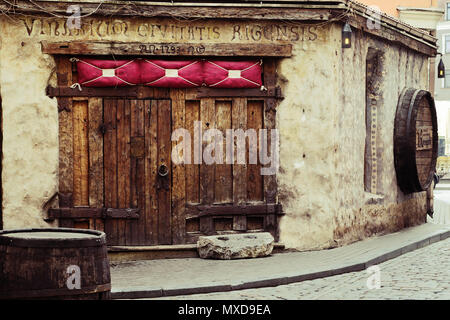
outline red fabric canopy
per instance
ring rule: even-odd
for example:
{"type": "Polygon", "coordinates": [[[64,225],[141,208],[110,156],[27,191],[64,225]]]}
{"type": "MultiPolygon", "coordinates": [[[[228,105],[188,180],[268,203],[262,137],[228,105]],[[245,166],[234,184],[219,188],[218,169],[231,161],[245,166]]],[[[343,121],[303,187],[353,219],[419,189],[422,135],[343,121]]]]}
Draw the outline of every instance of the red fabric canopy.
{"type": "Polygon", "coordinates": [[[261,78],[261,63],[258,61],[241,61],[237,62],[229,61],[211,61],[209,60],[204,62],[204,81],[208,87],[229,88],[254,88],[261,87],[262,83],[261,78]]]}
{"type": "Polygon", "coordinates": [[[141,83],[149,86],[158,87],[165,87],[180,88],[201,86],[203,82],[203,70],[201,61],[175,61],[153,60],[142,60],[141,67],[141,83]]]}
{"type": "Polygon", "coordinates": [[[99,87],[120,86],[135,85],[140,83],[140,65],[139,60],[107,60],[85,59],[77,59],[78,81],[83,86],[99,87]]]}
{"type": "Polygon", "coordinates": [[[180,88],[204,86],[220,88],[256,88],[262,86],[261,73],[261,61],[227,61],[205,60],[189,60],[183,61],[161,60],[138,59],[128,60],[113,60],[79,59],[73,59],[77,61],[78,81],[80,85],[88,87],[104,87],[134,85],[141,84],[154,87],[165,87],[180,88]]]}

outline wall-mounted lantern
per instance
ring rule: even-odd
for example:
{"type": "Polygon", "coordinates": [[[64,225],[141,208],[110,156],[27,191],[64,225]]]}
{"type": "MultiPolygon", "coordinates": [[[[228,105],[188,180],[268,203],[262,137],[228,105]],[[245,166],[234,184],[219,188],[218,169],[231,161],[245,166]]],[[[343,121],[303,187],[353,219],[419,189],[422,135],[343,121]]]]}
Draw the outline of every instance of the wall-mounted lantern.
{"type": "Polygon", "coordinates": [[[438,66],[438,78],[445,78],[445,67],[442,59],[442,55],[439,63],[438,66]]]}
{"type": "Polygon", "coordinates": [[[350,48],[351,46],[351,41],[352,31],[350,26],[347,21],[343,26],[342,33],[342,48],[350,48]]]}

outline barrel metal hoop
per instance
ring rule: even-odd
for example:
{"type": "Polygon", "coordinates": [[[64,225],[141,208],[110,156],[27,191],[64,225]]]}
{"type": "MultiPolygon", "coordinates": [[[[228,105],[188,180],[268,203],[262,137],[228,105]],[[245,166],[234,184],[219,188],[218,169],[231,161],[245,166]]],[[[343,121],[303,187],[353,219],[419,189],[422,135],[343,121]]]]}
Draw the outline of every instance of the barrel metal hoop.
{"type": "Polygon", "coordinates": [[[411,186],[413,186],[415,192],[422,191],[422,187],[420,186],[418,174],[417,169],[417,164],[415,155],[416,149],[416,125],[418,110],[417,104],[426,92],[422,90],[416,89],[410,101],[406,126],[406,131],[408,151],[408,156],[411,160],[407,162],[407,165],[409,173],[408,179],[411,186]]]}
{"type": "Polygon", "coordinates": [[[47,289],[41,289],[18,291],[9,291],[5,293],[0,292],[0,299],[19,299],[33,298],[69,296],[76,295],[91,294],[104,292],[111,291],[111,283],[95,285],[79,289],[73,289],[71,290],[67,288],[47,289]]]}
{"type": "Polygon", "coordinates": [[[28,229],[24,229],[6,230],[0,231],[0,244],[21,247],[27,247],[31,248],[36,247],[48,247],[69,248],[92,247],[98,247],[106,244],[106,236],[104,232],[93,230],[66,228],[32,228],[28,229]],[[60,232],[71,233],[80,233],[95,236],[87,239],[79,238],[49,239],[47,238],[20,238],[8,237],[7,234],[22,233],[33,233],[35,232],[52,232],[56,233],[60,232]]]}

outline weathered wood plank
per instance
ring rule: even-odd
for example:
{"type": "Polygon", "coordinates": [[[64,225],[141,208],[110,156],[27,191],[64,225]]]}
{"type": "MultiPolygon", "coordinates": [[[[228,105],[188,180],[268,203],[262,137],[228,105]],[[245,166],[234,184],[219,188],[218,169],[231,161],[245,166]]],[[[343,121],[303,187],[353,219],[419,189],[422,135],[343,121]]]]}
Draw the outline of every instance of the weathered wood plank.
{"type": "MultiPolygon", "coordinates": [[[[209,139],[202,139],[202,151],[200,161],[201,162],[200,169],[200,200],[202,204],[212,204],[214,201],[214,166],[205,162],[204,156],[206,147],[213,142],[214,138],[209,136],[209,139]]],[[[200,102],[200,115],[202,134],[203,135],[206,130],[214,128],[216,127],[215,118],[215,100],[212,98],[203,98],[200,102]]],[[[214,231],[213,221],[211,217],[202,217],[200,220],[200,231],[206,234],[212,234],[214,231]]]]}
{"type": "Polygon", "coordinates": [[[171,105],[170,100],[157,100],[158,116],[157,123],[158,121],[158,166],[163,165],[167,166],[169,173],[165,178],[157,177],[161,182],[161,187],[158,191],[158,244],[171,244],[172,240],[171,229],[171,187],[170,189],[171,173],[171,105]],[[167,190],[165,187],[167,184],[167,190]]]}
{"type": "MultiPolygon", "coordinates": [[[[117,183],[118,187],[117,191],[118,201],[118,208],[125,208],[130,206],[130,166],[130,123],[131,119],[130,108],[130,100],[123,100],[121,99],[116,101],[117,105],[117,183]]],[[[119,245],[127,245],[128,235],[125,221],[117,221],[116,226],[119,239],[119,245]]]]}
{"type": "MultiPolygon", "coordinates": [[[[190,232],[200,232],[200,221],[197,217],[197,219],[186,219],[186,234],[190,232]]],[[[185,240],[186,242],[186,238],[185,236],[185,240]]]]}
{"type": "MultiPolygon", "coordinates": [[[[200,103],[197,99],[196,101],[186,101],[185,104],[186,130],[188,130],[192,139],[191,142],[191,164],[185,165],[186,185],[186,199],[187,203],[200,203],[200,187],[199,168],[199,164],[193,162],[195,158],[194,156],[194,126],[196,121],[200,121],[200,103]]],[[[201,147],[201,137],[199,141],[201,147]]],[[[199,131],[198,137],[200,133],[199,131]]],[[[201,160],[201,154],[200,157],[201,160]]]]}
{"type": "Polygon", "coordinates": [[[247,230],[252,232],[259,231],[263,231],[264,229],[264,217],[263,217],[252,216],[247,218],[247,230]]]}
{"type": "MultiPolygon", "coordinates": [[[[260,172],[261,166],[260,162],[258,162],[259,148],[259,143],[257,138],[257,146],[253,150],[250,148],[255,154],[256,163],[248,162],[247,171],[247,201],[264,201],[263,186],[263,177],[260,172]]],[[[263,119],[264,101],[247,101],[247,129],[254,129],[257,137],[261,129],[263,128],[264,121],[263,119]]]]}
{"type": "MultiPolygon", "coordinates": [[[[191,4],[185,5],[182,4],[169,6],[165,5],[156,5],[136,3],[129,5],[105,3],[99,8],[97,3],[90,3],[78,1],[72,3],[81,5],[86,12],[91,12],[95,11],[97,15],[113,16],[148,16],[148,12],[152,11],[152,16],[166,17],[170,18],[177,17],[183,18],[187,17],[204,19],[209,18],[237,19],[236,17],[243,19],[288,20],[326,21],[332,17],[331,9],[341,9],[336,11],[340,13],[344,9],[339,1],[329,1],[325,9],[323,6],[307,4],[301,11],[297,9],[302,6],[297,3],[292,5],[285,3],[281,6],[277,4],[240,4],[211,3],[207,6],[191,4]]],[[[67,14],[67,4],[53,1],[40,1],[41,6],[54,13],[67,14]]],[[[41,13],[40,9],[27,1],[15,1],[14,12],[41,13]]],[[[11,4],[0,4],[0,8],[5,11],[11,10],[11,4]]]]}
{"type": "Polygon", "coordinates": [[[135,93],[136,95],[135,97],[139,99],[153,99],[155,96],[155,90],[158,88],[144,86],[142,85],[135,85],[137,86],[132,86],[133,89],[128,92],[131,94],[135,93]]]}
{"type": "MultiPolygon", "coordinates": [[[[116,134],[117,128],[117,104],[115,99],[104,99],[104,122],[108,129],[104,135],[104,185],[105,207],[110,207],[117,208],[118,204],[117,199],[117,138],[116,134]]],[[[119,242],[116,225],[114,221],[107,220],[105,223],[105,230],[107,238],[107,243],[113,245],[118,244],[119,242]]]]}
{"type": "MultiPolygon", "coordinates": [[[[184,214],[186,201],[186,186],[185,181],[186,177],[185,164],[181,163],[175,164],[172,160],[172,239],[172,244],[180,244],[185,242],[186,222],[184,214]]],[[[185,90],[181,89],[171,89],[172,113],[172,131],[179,129],[186,129],[185,118],[185,90]]],[[[172,150],[174,150],[175,146],[182,141],[172,141],[172,150]]],[[[182,153],[178,154],[178,159],[184,159],[184,154],[182,153]]],[[[187,136],[181,138],[186,143],[187,136]]]]}
{"type": "MultiPolygon", "coordinates": [[[[89,207],[100,208],[104,206],[103,191],[104,182],[103,178],[103,135],[99,129],[100,126],[103,122],[103,100],[100,98],[89,98],[88,102],[89,140],[89,207]]],[[[96,230],[104,231],[104,222],[100,219],[96,219],[94,222],[94,226],[96,230]]]]}
{"type": "Polygon", "coordinates": [[[200,87],[198,88],[191,89],[190,95],[197,98],[210,97],[244,97],[249,98],[253,97],[258,98],[263,98],[270,97],[279,99],[283,99],[281,88],[277,87],[273,87],[269,89],[265,90],[261,90],[261,88],[218,88],[200,87]]]}
{"type": "Polygon", "coordinates": [[[147,100],[145,103],[145,146],[146,150],[145,167],[145,191],[146,197],[144,222],[145,230],[145,239],[146,243],[154,244],[158,244],[158,196],[156,188],[158,152],[158,137],[157,133],[158,123],[158,108],[156,100],[147,100]]]}
{"type": "MultiPolygon", "coordinates": [[[[131,100],[131,137],[140,137],[144,138],[144,144],[143,157],[134,157],[131,154],[131,183],[131,207],[140,208],[142,212],[145,212],[145,134],[144,125],[145,121],[144,117],[145,103],[143,100],[131,100]]],[[[129,242],[135,245],[145,244],[145,219],[140,217],[139,221],[134,221],[129,224],[129,242]]]]}
{"type": "Polygon", "coordinates": [[[138,219],[139,217],[140,209],[138,208],[107,208],[104,211],[105,218],[110,219],[110,218],[119,219],[138,219]]]}
{"type": "MultiPolygon", "coordinates": [[[[58,98],[59,122],[59,194],[69,193],[72,194],[73,190],[73,123],[72,100],[71,98],[58,98]]],[[[72,79],[72,74],[71,63],[67,57],[57,56],[55,60],[57,68],[57,86],[70,86],[72,79]]],[[[59,220],[59,227],[74,227],[74,220],[59,220]]]]}
{"type": "Polygon", "coordinates": [[[139,219],[140,208],[102,208],[80,207],[73,207],[71,208],[54,208],[49,209],[49,218],[69,219],[84,218],[88,218],[95,219],[93,218],[104,219],[139,219]]]}
{"type": "Polygon", "coordinates": [[[147,88],[148,92],[146,93],[149,95],[153,95],[153,88],[146,87],[140,86],[135,86],[123,87],[119,90],[113,87],[82,87],[81,91],[77,88],[72,88],[66,84],[56,87],[48,86],[46,89],[46,94],[50,97],[138,97],[138,90],[146,90],[141,88],[147,88]]]}
{"type": "Polygon", "coordinates": [[[215,176],[214,187],[215,203],[229,203],[233,201],[233,183],[232,164],[226,163],[226,130],[231,128],[232,122],[231,116],[232,106],[231,101],[216,101],[216,123],[217,129],[221,131],[223,139],[216,144],[216,151],[219,152],[219,148],[223,155],[223,164],[215,164],[215,176]]]}
{"type": "MultiPolygon", "coordinates": [[[[236,138],[234,142],[235,149],[235,153],[233,171],[233,203],[238,204],[246,202],[247,198],[247,156],[248,152],[246,139],[241,143],[246,156],[245,159],[245,163],[241,164],[238,163],[239,159],[238,154],[239,140],[236,138]]],[[[232,127],[236,133],[236,129],[240,129],[245,132],[247,128],[247,98],[233,98],[232,113],[232,127]]]]}
{"type": "MultiPolygon", "coordinates": [[[[64,193],[73,192],[73,123],[72,100],[67,98],[58,98],[58,104],[64,104],[68,110],[61,111],[58,115],[59,119],[59,192],[64,193]]],[[[71,64],[67,57],[55,57],[57,68],[57,84],[60,86],[69,86],[72,80],[71,71],[71,64]]]]}
{"type": "MultiPolygon", "coordinates": [[[[168,90],[163,88],[154,88],[141,85],[132,86],[122,87],[118,90],[113,87],[82,87],[82,91],[78,90],[78,88],[73,88],[66,86],[55,87],[49,86],[46,89],[46,94],[50,97],[110,97],[135,98],[142,99],[161,98],[159,99],[169,98],[168,90]]],[[[262,90],[258,88],[217,88],[200,87],[196,88],[191,88],[187,89],[186,98],[188,100],[193,100],[206,97],[244,97],[267,98],[283,99],[281,89],[277,87],[266,90],[262,90]]]]}
{"type": "MultiPolygon", "coordinates": [[[[73,207],[73,195],[71,192],[67,193],[63,193],[59,192],[58,195],[58,203],[60,208],[68,208],[73,207]]],[[[58,223],[59,227],[73,228],[74,226],[74,220],[64,219],[65,220],[59,219],[58,223]]]]}
{"type": "Polygon", "coordinates": [[[241,217],[256,215],[283,215],[282,208],[280,204],[250,204],[236,205],[232,204],[222,205],[215,204],[213,205],[186,205],[186,219],[195,219],[200,217],[209,216],[243,216],[241,217]]]}
{"type": "MultiPolygon", "coordinates": [[[[205,163],[205,154],[209,153],[204,149],[214,141],[214,137],[210,137],[207,139],[202,139],[202,153],[199,155],[201,159],[197,159],[201,162],[200,169],[200,199],[202,204],[212,204],[214,200],[214,169],[213,165],[205,163]]],[[[211,98],[202,98],[200,104],[200,117],[202,132],[202,137],[208,129],[212,129],[216,127],[215,118],[215,100],[211,98]]]]}
{"type": "MultiPolygon", "coordinates": [[[[264,126],[267,130],[267,148],[269,149],[272,144],[271,141],[271,130],[276,128],[276,118],[275,109],[270,106],[277,103],[272,99],[268,99],[265,103],[264,122],[264,126]]],[[[264,175],[264,193],[265,199],[267,203],[275,203],[276,201],[277,184],[276,183],[276,175],[264,175]]],[[[267,60],[264,64],[264,73],[265,77],[264,79],[266,86],[270,87],[274,87],[276,83],[276,64],[274,60],[267,60]]],[[[274,150],[268,150],[267,153],[270,154],[274,150]]]]}
{"type": "Polygon", "coordinates": [[[59,207],[73,207],[73,194],[71,193],[58,193],[58,197],[59,207]]]}
{"type": "Polygon", "coordinates": [[[154,55],[159,56],[249,56],[288,57],[292,56],[292,44],[263,44],[259,43],[255,44],[213,43],[163,43],[123,42],[97,41],[75,41],[55,42],[41,41],[42,48],[42,52],[48,54],[81,55],[139,55],[150,56],[154,55]]]}
{"type": "Polygon", "coordinates": [[[82,101],[74,101],[73,104],[73,162],[73,200],[74,206],[89,206],[89,173],[88,166],[89,168],[88,131],[88,100],[82,101]]]}
{"type": "Polygon", "coordinates": [[[214,229],[216,232],[223,231],[229,231],[233,230],[233,218],[229,217],[221,217],[219,218],[215,218],[213,219],[214,223],[214,229]]]}
{"type": "MultiPolygon", "coordinates": [[[[276,128],[276,109],[275,107],[276,103],[275,99],[268,99],[265,101],[264,124],[264,128],[267,129],[267,154],[269,154],[269,147],[270,149],[271,156],[275,151],[272,147],[271,131],[276,128]]],[[[277,189],[276,173],[271,175],[264,175],[264,200],[269,204],[276,203],[277,189]]],[[[276,61],[272,59],[270,60],[266,60],[263,67],[264,69],[264,82],[267,87],[275,87],[276,83],[276,61]]],[[[277,242],[279,237],[277,216],[273,215],[269,215],[264,218],[264,229],[272,234],[277,242]]]]}
{"type": "MultiPolygon", "coordinates": [[[[151,98],[158,99],[170,99],[170,89],[168,88],[160,87],[156,87],[152,89],[154,90],[153,97],[151,98]]],[[[142,89],[138,89],[139,92],[142,89]]]]}
{"type": "MultiPolygon", "coordinates": [[[[247,201],[247,166],[248,150],[246,146],[246,139],[245,139],[239,143],[239,139],[236,138],[233,142],[235,152],[233,170],[233,201],[234,205],[238,205],[247,201]],[[245,164],[239,164],[238,154],[239,144],[241,143],[245,154],[245,164]]],[[[234,98],[232,106],[232,127],[235,133],[238,128],[244,131],[247,129],[247,98],[234,98]]],[[[233,230],[246,230],[246,218],[242,216],[233,217],[233,230]]]]}

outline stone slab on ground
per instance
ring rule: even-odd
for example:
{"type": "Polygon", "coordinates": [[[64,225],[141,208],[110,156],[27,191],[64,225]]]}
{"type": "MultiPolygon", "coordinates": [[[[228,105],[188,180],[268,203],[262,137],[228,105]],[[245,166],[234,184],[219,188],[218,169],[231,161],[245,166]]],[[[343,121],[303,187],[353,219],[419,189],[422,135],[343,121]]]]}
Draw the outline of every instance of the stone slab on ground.
{"type": "Polygon", "coordinates": [[[197,248],[200,258],[209,258],[227,260],[234,259],[263,257],[271,254],[274,246],[274,238],[269,232],[261,232],[259,233],[250,233],[208,236],[200,236],[197,243],[197,248]]]}
{"type": "Polygon", "coordinates": [[[326,277],[351,272],[363,270],[371,265],[381,263],[410,251],[450,237],[450,226],[427,223],[419,226],[408,228],[398,232],[382,236],[374,237],[342,247],[326,250],[302,252],[287,252],[256,259],[216,260],[194,258],[138,261],[115,264],[111,263],[112,298],[117,299],[175,296],[183,294],[204,293],[273,286],[326,277]]]}

